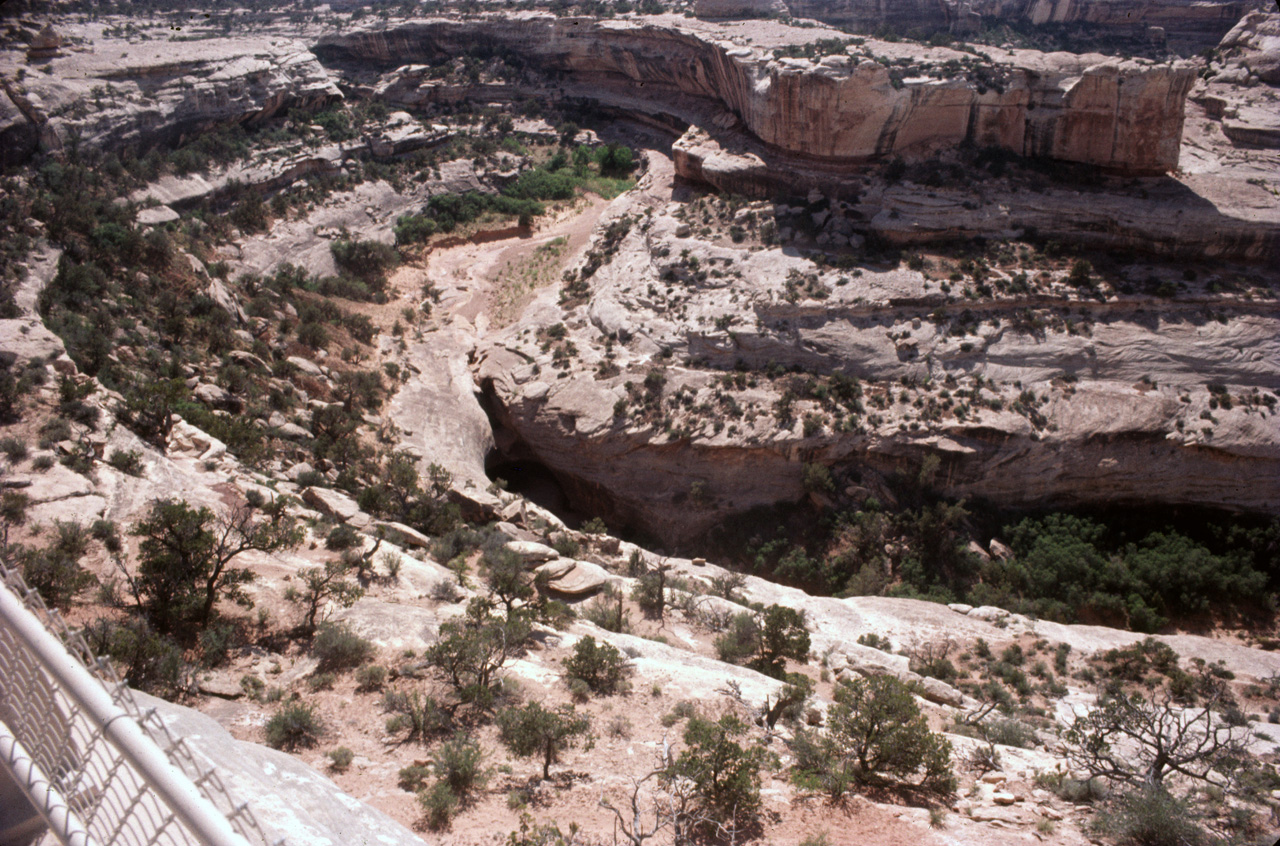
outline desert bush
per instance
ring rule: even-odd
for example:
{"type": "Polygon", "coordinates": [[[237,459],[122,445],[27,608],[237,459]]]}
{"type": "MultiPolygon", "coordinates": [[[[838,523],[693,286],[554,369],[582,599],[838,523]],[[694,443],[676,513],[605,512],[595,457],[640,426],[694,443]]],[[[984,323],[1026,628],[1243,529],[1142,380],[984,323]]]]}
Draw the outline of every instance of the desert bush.
{"type": "Polygon", "coordinates": [[[322,725],[312,706],[297,701],[285,705],[268,720],[265,727],[267,744],[275,748],[290,751],[303,747],[314,746],[323,730],[322,725]]]}
{"type": "Polygon", "coordinates": [[[360,535],[354,528],[344,523],[336,526],[326,535],[325,548],[334,551],[341,552],[356,546],[360,543],[360,535]]]}
{"type": "Polygon", "coordinates": [[[108,464],[115,469],[128,475],[140,476],[143,472],[142,453],[136,450],[113,450],[108,459],[108,464]]]}
{"type": "Polygon", "coordinates": [[[381,689],[385,683],[387,676],[387,671],[385,667],[375,664],[369,664],[357,669],[355,675],[358,690],[369,691],[381,689]]]}
{"type": "Polygon", "coordinates": [[[419,802],[426,814],[426,824],[432,830],[439,831],[448,828],[460,802],[447,783],[443,781],[437,781],[434,785],[419,792],[417,797],[419,802]]]}
{"type": "Polygon", "coordinates": [[[1110,803],[1098,813],[1092,827],[1121,844],[1136,846],[1196,846],[1209,842],[1205,831],[1197,823],[1188,803],[1175,797],[1160,785],[1148,785],[1128,792],[1110,803]]]}
{"type": "Polygon", "coordinates": [[[385,727],[387,732],[394,735],[406,731],[405,742],[416,740],[426,742],[431,736],[447,727],[449,723],[448,714],[432,696],[424,696],[418,691],[410,691],[389,690],[383,693],[383,708],[394,715],[387,720],[385,727]]]}
{"type": "Polygon", "coordinates": [[[483,789],[489,777],[489,771],[483,765],[484,753],[477,741],[467,733],[459,732],[452,738],[439,746],[434,757],[434,773],[442,782],[448,785],[453,795],[463,802],[467,801],[475,791],[483,789]]]}
{"type": "Polygon", "coordinates": [[[565,660],[564,667],[567,680],[581,680],[592,692],[599,694],[610,694],[616,692],[624,681],[627,669],[627,663],[619,651],[610,644],[598,642],[590,635],[582,637],[575,645],[574,654],[565,660]]]}
{"type": "Polygon", "coordinates": [[[343,623],[327,623],[320,626],[312,645],[312,653],[319,661],[319,669],[339,671],[357,667],[371,659],[376,652],[376,647],[372,642],[360,636],[343,623]]]}
{"type": "Polygon", "coordinates": [[[327,756],[330,761],[330,766],[335,770],[341,772],[346,770],[350,765],[354,758],[354,753],[347,747],[341,746],[327,752],[327,756]]]}
{"type": "Polygon", "coordinates": [[[687,807],[682,825],[689,830],[677,833],[677,842],[689,834],[713,836],[728,827],[736,830],[749,829],[757,818],[760,805],[760,771],[768,757],[760,746],[742,747],[736,739],[745,735],[748,728],[735,716],[728,713],[715,722],[698,717],[691,718],[683,733],[684,749],[666,770],[663,777],[669,783],[683,782],[688,785],[692,800],[691,807],[687,807]]]}

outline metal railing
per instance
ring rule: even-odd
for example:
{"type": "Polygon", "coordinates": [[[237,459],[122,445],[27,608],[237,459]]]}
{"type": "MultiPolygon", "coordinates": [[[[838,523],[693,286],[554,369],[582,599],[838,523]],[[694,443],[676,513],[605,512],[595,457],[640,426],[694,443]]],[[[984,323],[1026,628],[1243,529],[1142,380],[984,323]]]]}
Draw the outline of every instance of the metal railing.
{"type": "Polygon", "coordinates": [[[144,711],[108,662],[96,658],[82,637],[25,585],[17,571],[0,564],[0,761],[60,842],[77,846],[149,846],[153,844],[203,844],[207,846],[272,846],[247,804],[234,802],[217,772],[200,765],[181,739],[174,737],[154,710],[144,711]]]}

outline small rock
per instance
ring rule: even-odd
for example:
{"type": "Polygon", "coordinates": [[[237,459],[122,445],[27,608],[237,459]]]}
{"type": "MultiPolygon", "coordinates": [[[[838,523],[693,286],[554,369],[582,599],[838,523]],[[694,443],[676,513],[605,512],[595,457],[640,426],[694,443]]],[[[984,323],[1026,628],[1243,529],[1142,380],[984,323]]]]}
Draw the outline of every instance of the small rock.
{"type": "Polygon", "coordinates": [[[1004,773],[998,772],[990,772],[982,775],[981,782],[989,784],[1002,784],[1007,781],[1007,777],[1004,773]]]}
{"type": "Polygon", "coordinates": [[[968,615],[973,610],[973,606],[962,603],[953,603],[948,605],[948,608],[954,612],[964,615],[968,615]]]}
{"type": "Polygon", "coordinates": [[[992,799],[995,804],[1003,806],[1013,805],[1017,800],[1015,796],[1011,793],[1003,791],[998,791],[993,794],[992,799]]]}
{"type": "Polygon", "coordinates": [[[691,560],[692,566],[699,566],[697,567],[705,566],[707,562],[705,558],[695,558],[691,560]]]}

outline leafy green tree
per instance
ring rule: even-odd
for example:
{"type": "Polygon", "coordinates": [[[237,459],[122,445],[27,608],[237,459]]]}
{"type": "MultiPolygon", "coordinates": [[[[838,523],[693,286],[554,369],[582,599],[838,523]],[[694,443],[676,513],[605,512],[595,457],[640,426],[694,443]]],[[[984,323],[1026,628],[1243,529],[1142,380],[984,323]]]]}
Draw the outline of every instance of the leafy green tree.
{"type": "Polygon", "coordinates": [[[220,517],[207,508],[194,508],[177,499],[154,500],[144,519],[135,525],[130,533],[140,538],[138,574],[131,580],[135,596],[161,633],[177,632],[183,624],[193,624],[198,630],[209,626],[216,602],[225,598],[247,607],[252,603],[242,588],[255,577],[249,569],[231,566],[235,558],[246,551],[272,552],[297,546],[303,535],[293,520],[279,511],[264,521],[252,506],[242,503],[220,517]]]}
{"type": "Polygon", "coordinates": [[[23,549],[15,557],[20,566],[26,583],[39,592],[44,600],[55,607],[66,609],[77,595],[96,581],[95,577],[80,565],[80,560],[88,550],[90,535],[87,529],[76,522],[54,521],[53,536],[47,547],[37,549],[23,549]]]}
{"type": "Polygon", "coordinates": [[[720,659],[734,663],[744,663],[753,669],[780,680],[786,676],[786,659],[801,661],[807,660],[810,645],[810,639],[803,614],[791,608],[774,604],[756,614],[746,612],[735,615],[730,624],[730,629],[714,641],[720,659]]]}
{"type": "Polygon", "coordinates": [[[467,613],[461,618],[443,623],[440,627],[439,639],[427,651],[426,660],[453,688],[461,703],[473,704],[481,708],[490,708],[499,694],[500,670],[522,651],[530,630],[528,622],[518,614],[504,620],[492,615],[493,603],[489,600],[476,597],[468,605],[467,613]]]}
{"type": "Polygon", "coordinates": [[[731,827],[735,829],[749,828],[758,815],[760,804],[760,771],[768,756],[759,745],[744,749],[735,739],[746,734],[747,726],[733,714],[727,714],[714,722],[697,716],[691,717],[682,736],[686,747],[663,773],[662,780],[681,801],[676,823],[678,843],[695,834],[712,835],[731,827]]]}
{"type": "Polygon", "coordinates": [[[165,448],[173,425],[172,418],[176,407],[190,395],[184,381],[176,378],[147,381],[140,380],[128,383],[122,390],[123,401],[117,412],[124,423],[140,437],[161,448],[165,448]]]}
{"type": "Polygon", "coordinates": [[[520,757],[542,757],[542,776],[544,780],[549,778],[549,769],[562,751],[576,746],[581,738],[588,735],[591,723],[587,717],[578,715],[573,705],[563,705],[553,709],[546,709],[536,702],[529,702],[522,708],[511,707],[500,712],[497,718],[502,743],[514,754],[520,757]]]}
{"type": "Polygon", "coordinates": [[[892,676],[873,676],[866,679],[845,679],[837,686],[828,716],[828,729],[825,733],[799,732],[796,743],[797,769],[803,779],[820,786],[837,799],[853,784],[882,784],[899,783],[944,793],[955,789],[950,760],[951,746],[945,738],[931,731],[908,686],[892,676]]]}

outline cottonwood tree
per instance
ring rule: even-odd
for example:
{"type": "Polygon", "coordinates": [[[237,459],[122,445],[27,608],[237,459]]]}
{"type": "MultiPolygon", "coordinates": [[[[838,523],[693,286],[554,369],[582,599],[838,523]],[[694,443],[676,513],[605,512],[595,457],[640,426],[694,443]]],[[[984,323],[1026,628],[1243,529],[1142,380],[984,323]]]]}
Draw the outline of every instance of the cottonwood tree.
{"type": "Polygon", "coordinates": [[[1230,723],[1213,708],[1220,703],[1213,698],[1202,708],[1181,708],[1170,693],[1160,692],[1147,699],[1139,694],[1118,693],[1104,697],[1096,708],[1086,714],[1077,716],[1065,736],[1068,758],[1073,766],[1087,770],[1092,776],[1130,785],[1160,785],[1169,775],[1176,774],[1208,783],[1214,774],[1229,782],[1248,759],[1249,726],[1230,723]]]}
{"type": "Polygon", "coordinates": [[[248,608],[253,604],[242,588],[255,578],[252,570],[231,566],[235,558],[248,551],[272,552],[297,546],[303,538],[302,530],[280,509],[270,509],[263,517],[251,503],[238,504],[220,516],[206,507],[194,508],[179,499],[153,500],[145,518],[134,526],[131,533],[140,539],[138,573],[129,580],[136,599],[159,630],[168,634],[189,623],[201,630],[208,627],[217,601],[226,598],[248,608]]]}

